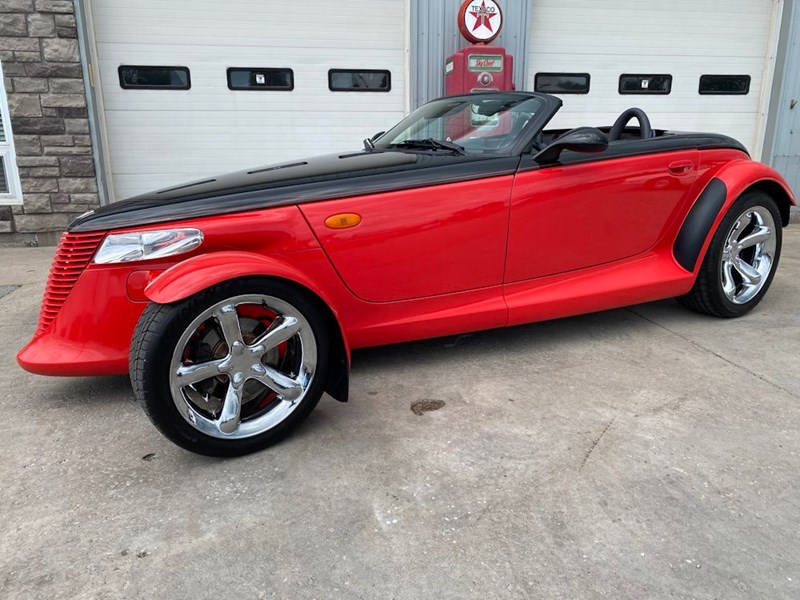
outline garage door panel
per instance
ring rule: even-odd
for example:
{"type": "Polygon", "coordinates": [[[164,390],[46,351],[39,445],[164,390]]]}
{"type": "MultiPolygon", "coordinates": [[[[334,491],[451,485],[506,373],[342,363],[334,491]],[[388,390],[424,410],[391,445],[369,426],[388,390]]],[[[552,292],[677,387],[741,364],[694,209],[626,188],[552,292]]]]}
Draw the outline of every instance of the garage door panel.
{"type": "MultiPolygon", "coordinates": [[[[764,57],[718,56],[700,53],[683,55],[672,53],[668,55],[655,55],[639,53],[632,56],[629,51],[627,55],[593,54],[585,55],[563,50],[559,51],[551,50],[536,53],[540,60],[544,60],[577,71],[581,63],[589,62],[593,65],[612,67],[624,67],[630,72],[643,69],[657,70],[662,73],[666,69],[681,69],[677,72],[672,72],[673,76],[689,75],[693,73],[702,74],[708,73],[710,66],[728,73],[741,73],[743,69],[751,69],[763,66],[764,57]]],[[[749,73],[755,77],[761,73],[749,73]]]]}
{"type": "Polygon", "coordinates": [[[653,40],[653,34],[642,36],[630,36],[630,40],[621,40],[617,37],[595,44],[586,43],[585,34],[577,32],[572,36],[567,32],[554,37],[549,41],[545,39],[539,40],[543,44],[556,44],[560,47],[571,48],[572,55],[605,56],[631,56],[632,46],[639,56],[663,57],[665,55],[695,57],[699,55],[705,56],[727,58],[733,57],[742,58],[763,58],[762,52],[766,49],[746,47],[742,49],[737,49],[733,54],[727,47],[731,45],[734,33],[718,40],[711,40],[701,43],[696,42],[689,46],[679,46],[667,40],[661,41],[653,40]]]}
{"type": "Polygon", "coordinates": [[[405,4],[403,0],[361,0],[335,5],[326,0],[305,0],[289,3],[194,0],[136,0],[94,0],[91,5],[98,50],[99,79],[103,98],[115,199],[219,173],[335,151],[361,148],[361,140],[396,123],[403,116],[405,104],[405,4]],[[117,69],[122,65],[184,66],[190,69],[190,90],[121,89],[117,69]],[[234,91],[227,88],[228,67],[291,68],[294,74],[294,91],[234,91]],[[392,73],[391,91],[368,93],[332,92],[328,89],[328,70],[332,68],[387,69],[392,73]]]}
{"type": "MultiPolygon", "coordinates": [[[[304,130],[317,135],[324,135],[326,131],[350,131],[352,135],[361,135],[359,129],[377,124],[384,126],[395,123],[402,116],[402,112],[372,113],[340,111],[334,114],[328,111],[280,113],[276,112],[271,114],[252,111],[197,111],[191,114],[184,111],[155,111],[148,113],[147,123],[143,123],[139,116],[128,111],[108,111],[107,116],[110,125],[127,137],[126,145],[147,142],[144,138],[134,140],[130,137],[143,127],[149,128],[166,136],[168,131],[190,135],[206,135],[218,138],[223,136],[234,128],[242,129],[244,137],[253,137],[272,131],[300,132],[304,130]],[[198,127],[197,123],[207,118],[208,126],[198,127]]],[[[230,141],[235,141],[233,135],[229,135],[230,141]]]]}
{"type": "MultiPolygon", "coordinates": [[[[593,100],[592,95],[599,96],[603,91],[598,85],[597,89],[592,83],[592,94],[585,96],[564,96],[565,105],[558,116],[577,112],[584,113],[588,111],[593,112],[597,110],[619,114],[622,110],[631,106],[638,106],[646,110],[652,110],[665,113],[691,113],[699,111],[707,113],[737,113],[752,114],[758,107],[758,98],[753,98],[752,101],[738,102],[732,101],[732,97],[714,97],[698,95],[697,99],[688,98],[676,99],[669,96],[652,96],[618,95],[616,87],[606,91],[610,99],[601,103],[593,100]],[[614,94],[620,97],[612,100],[614,94]]],[[[697,83],[695,82],[694,91],[697,92],[697,83]]],[[[709,118],[713,118],[714,114],[708,114],[709,118]]],[[[673,90],[677,82],[673,81],[673,90]]]]}
{"type": "MultiPolygon", "coordinates": [[[[115,185],[118,192],[118,199],[125,199],[146,192],[170,187],[181,182],[187,182],[206,177],[199,177],[195,171],[182,173],[177,171],[170,174],[166,174],[157,172],[149,172],[145,169],[141,169],[140,171],[134,174],[115,174],[115,185]]],[[[216,172],[209,172],[207,175],[213,176],[216,172]]]]}
{"type": "Polygon", "coordinates": [[[755,144],[756,127],[774,3],[769,0],[703,0],[674,0],[668,3],[651,0],[538,0],[533,3],[531,44],[528,59],[528,81],[533,88],[536,72],[585,72],[591,75],[591,91],[585,95],[562,95],[564,107],[552,122],[551,127],[566,128],[588,124],[609,126],[623,110],[632,106],[644,108],[656,128],[720,132],[735,137],[751,149],[755,144]],[[670,74],[674,77],[670,95],[622,95],[618,93],[619,76],[624,73],[670,74]],[[702,95],[697,92],[702,74],[746,74],[752,76],[749,94],[736,96],[702,95]]]}
{"type": "Polygon", "coordinates": [[[119,42],[161,44],[166,40],[175,45],[195,45],[201,37],[204,45],[229,45],[233,39],[240,46],[303,47],[331,48],[340,45],[346,37],[348,47],[365,48],[390,48],[402,42],[404,10],[404,0],[354,0],[344,3],[334,3],[324,0],[308,0],[281,3],[240,0],[183,2],[154,0],[142,0],[126,3],[115,0],[92,0],[92,11],[98,42],[119,42]],[[302,23],[301,33],[295,26],[302,23]],[[359,27],[366,22],[370,27],[359,27]]]}
{"type": "Polygon", "coordinates": [[[670,54],[707,49],[724,55],[729,48],[732,38],[740,42],[735,49],[735,55],[752,55],[760,50],[759,38],[769,34],[770,22],[756,23],[747,32],[753,36],[738,40],[742,32],[741,24],[711,29],[706,25],[693,27],[681,22],[680,40],[670,39],[664,35],[664,24],[656,23],[654,14],[646,13],[647,23],[641,24],[632,19],[629,23],[621,22],[619,18],[612,17],[605,23],[592,19],[582,19],[565,22],[553,21],[559,30],[542,30],[537,37],[537,44],[556,43],[562,46],[566,44],[572,45],[577,51],[591,49],[598,50],[604,53],[629,49],[628,40],[641,42],[639,50],[647,54],[654,54],[658,49],[669,48],[670,54]],[[587,37],[586,25],[592,26],[596,29],[587,37]]]}
{"type": "Polygon", "coordinates": [[[336,151],[360,150],[362,139],[400,120],[402,113],[345,113],[315,115],[299,113],[289,117],[282,113],[237,112],[205,112],[189,114],[178,111],[151,112],[148,124],[142,124],[138,115],[125,111],[110,111],[107,115],[109,130],[116,132],[109,147],[111,162],[115,166],[114,181],[118,199],[210,175],[336,151]],[[196,123],[202,120],[209,122],[209,127],[197,127],[196,123]]]}
{"type": "MultiPolygon", "coordinates": [[[[311,153],[318,154],[324,153],[325,149],[310,151],[308,141],[291,141],[291,137],[272,139],[265,129],[261,137],[253,136],[246,138],[240,135],[245,131],[233,129],[225,135],[234,139],[222,142],[220,137],[193,135],[176,142],[175,136],[159,135],[153,130],[147,130],[144,134],[153,133],[147,143],[114,145],[111,149],[111,159],[135,164],[119,169],[115,173],[134,172],[143,169],[170,172],[176,163],[182,168],[212,169],[216,172],[259,165],[306,156],[311,153]]],[[[318,137],[325,146],[335,145],[341,151],[360,150],[360,140],[370,134],[357,135],[350,131],[334,131],[318,137]]],[[[314,133],[308,132],[309,138],[314,133]]]]}
{"type": "MultiPolygon", "coordinates": [[[[619,114],[622,110],[631,106],[638,106],[646,110],[652,110],[665,113],[692,113],[700,111],[708,115],[708,119],[713,119],[715,113],[735,113],[752,114],[758,107],[758,98],[737,102],[730,97],[714,97],[697,95],[697,85],[695,81],[694,91],[698,98],[671,98],[675,93],[665,96],[652,96],[618,95],[616,87],[607,91],[609,99],[603,102],[593,101],[592,95],[598,96],[604,91],[592,85],[592,94],[585,96],[564,96],[565,106],[560,112],[560,116],[576,112],[580,113],[601,111],[619,114]],[[620,98],[614,98],[615,94],[620,98]]],[[[673,82],[673,91],[676,87],[676,82],[673,82]]]]}
{"type": "MultiPolygon", "coordinates": [[[[269,42],[273,48],[289,48],[298,47],[314,49],[329,49],[342,42],[341,34],[335,35],[341,28],[335,27],[319,31],[314,37],[303,41],[302,46],[298,46],[297,37],[287,33],[269,36],[269,42]]],[[[399,35],[395,32],[391,32],[388,36],[382,35],[380,31],[369,31],[360,36],[358,42],[349,47],[365,50],[379,50],[389,48],[391,43],[402,43],[402,27],[399,35]]],[[[166,26],[160,31],[154,31],[138,38],[146,43],[160,44],[167,37],[174,45],[192,46],[196,41],[196,36],[176,35],[166,26]]],[[[237,40],[237,46],[261,48],[265,40],[263,35],[256,34],[237,40]]],[[[204,42],[208,47],[221,46],[228,46],[231,38],[218,32],[205,38],[204,42]]],[[[113,39],[114,43],[122,41],[129,43],[135,43],[136,36],[129,33],[129,27],[117,30],[121,37],[97,41],[103,44],[113,39]]],[[[315,32],[307,29],[304,33],[311,34],[315,32]]]]}
{"type": "Polygon", "coordinates": [[[704,23],[698,19],[705,17],[713,18],[715,23],[725,24],[726,17],[734,17],[763,18],[763,7],[771,4],[773,0],[703,0],[699,2],[692,0],[673,0],[667,3],[660,0],[613,0],[613,11],[611,5],[603,0],[537,0],[536,4],[545,8],[564,7],[572,11],[576,19],[603,16],[611,17],[618,15],[623,19],[626,15],[632,18],[638,18],[642,9],[647,13],[638,21],[646,23],[658,18],[661,22],[681,21],[687,25],[694,23],[704,23]]]}

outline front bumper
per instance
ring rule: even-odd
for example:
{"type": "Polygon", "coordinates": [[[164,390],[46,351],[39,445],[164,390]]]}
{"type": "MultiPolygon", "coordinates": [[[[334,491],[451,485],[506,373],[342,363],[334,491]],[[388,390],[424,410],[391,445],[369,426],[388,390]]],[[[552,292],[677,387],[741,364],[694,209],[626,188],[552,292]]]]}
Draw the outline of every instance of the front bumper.
{"type": "Polygon", "coordinates": [[[68,376],[122,375],[128,372],[129,347],[136,324],[147,303],[133,301],[128,294],[128,279],[134,268],[117,266],[106,267],[91,265],[81,273],[58,312],[44,330],[40,330],[18,354],[17,359],[21,367],[30,372],[43,375],[68,376]]]}

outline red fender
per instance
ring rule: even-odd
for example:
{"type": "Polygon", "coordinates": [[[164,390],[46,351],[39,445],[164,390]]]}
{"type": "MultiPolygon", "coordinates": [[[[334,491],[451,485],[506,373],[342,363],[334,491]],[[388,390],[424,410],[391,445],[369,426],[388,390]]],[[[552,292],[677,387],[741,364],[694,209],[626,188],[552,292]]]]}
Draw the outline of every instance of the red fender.
{"type": "Polygon", "coordinates": [[[291,264],[273,256],[265,256],[250,252],[222,251],[193,257],[175,265],[162,273],[146,287],[144,293],[149,300],[161,304],[177,302],[219,283],[241,277],[252,276],[268,276],[282,278],[301,285],[319,297],[331,310],[339,328],[345,348],[347,363],[350,363],[350,346],[344,331],[336,307],[309,277],[291,264]]]}
{"type": "Polygon", "coordinates": [[[720,216],[720,220],[737,198],[750,187],[766,184],[771,187],[777,186],[785,195],[786,200],[792,205],[797,205],[796,200],[783,176],[771,167],[762,163],[750,160],[743,159],[730,162],[725,165],[715,174],[715,178],[722,180],[727,188],[727,197],[720,216]]]}
{"type": "Polygon", "coordinates": [[[769,166],[751,160],[743,159],[730,162],[721,167],[699,195],[680,228],[673,247],[673,254],[677,263],[688,272],[697,273],[709,248],[712,239],[725,215],[736,200],[746,191],[752,188],[761,189],[775,198],[781,211],[783,225],[788,224],[790,205],[796,205],[796,201],[783,177],[769,166]]]}

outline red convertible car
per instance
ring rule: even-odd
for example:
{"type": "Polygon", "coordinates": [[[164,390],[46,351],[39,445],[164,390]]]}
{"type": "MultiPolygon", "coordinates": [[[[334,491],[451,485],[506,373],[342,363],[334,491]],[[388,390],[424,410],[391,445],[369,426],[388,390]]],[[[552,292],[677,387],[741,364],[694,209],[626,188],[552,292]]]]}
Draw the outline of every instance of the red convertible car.
{"type": "Polygon", "coordinates": [[[741,143],[722,135],[655,130],[640,109],[626,110],[611,127],[546,130],[562,101],[546,94],[493,92],[443,98],[426,104],[388,131],[365,141],[364,150],[263,167],[160,190],[89,212],[73,222],[59,243],[45,293],[37,331],[17,359],[26,370],[44,375],[102,375],[130,373],[135,395],[160,431],[179,446],[208,455],[237,455],[263,448],[286,434],[311,412],[324,392],[346,401],[351,349],[533,322],[673,297],[690,308],[719,317],[741,316],[760,302],[774,277],[793,197],[781,175],[750,158],[741,143]]]}

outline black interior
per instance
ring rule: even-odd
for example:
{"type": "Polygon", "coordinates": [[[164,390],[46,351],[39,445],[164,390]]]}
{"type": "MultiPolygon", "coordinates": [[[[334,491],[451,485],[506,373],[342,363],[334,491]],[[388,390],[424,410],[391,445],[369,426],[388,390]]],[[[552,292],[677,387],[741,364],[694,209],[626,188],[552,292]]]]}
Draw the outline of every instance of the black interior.
{"type": "MultiPolygon", "coordinates": [[[[597,128],[608,136],[610,145],[637,140],[652,139],[671,134],[665,130],[652,128],[649,118],[643,110],[638,108],[629,108],[620,115],[612,126],[602,126],[597,128]],[[631,121],[637,121],[637,125],[631,125],[631,121]]],[[[571,129],[559,129],[557,130],[545,130],[538,135],[534,145],[536,150],[541,150],[563,135],[573,130],[571,129]]]]}
{"type": "MultiPolygon", "coordinates": [[[[608,136],[609,140],[608,146],[604,151],[594,152],[563,150],[558,157],[557,164],[564,165],[641,155],[692,149],[711,149],[722,148],[738,150],[747,155],[748,151],[741,143],[730,137],[718,134],[681,132],[652,128],[646,115],[639,109],[629,109],[618,118],[613,126],[599,127],[595,128],[608,136]],[[631,126],[630,121],[638,121],[637,126],[631,126]]],[[[575,129],[554,129],[541,132],[535,137],[531,153],[536,155],[549,146],[556,140],[575,129]]],[[[541,168],[537,163],[533,168],[541,168]]]]}

